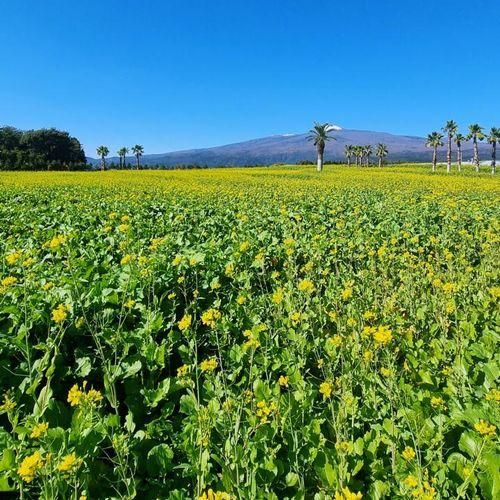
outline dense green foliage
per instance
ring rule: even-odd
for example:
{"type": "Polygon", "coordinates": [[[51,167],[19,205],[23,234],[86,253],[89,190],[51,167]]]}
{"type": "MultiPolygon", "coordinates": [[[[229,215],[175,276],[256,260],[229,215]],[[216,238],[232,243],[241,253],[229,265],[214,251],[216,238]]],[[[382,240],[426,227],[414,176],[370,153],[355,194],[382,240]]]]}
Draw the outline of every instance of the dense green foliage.
{"type": "Polygon", "coordinates": [[[77,170],[86,168],[86,158],[80,142],[66,132],[55,129],[45,129],[22,131],[12,127],[0,127],[0,170],[77,170]]]}
{"type": "Polygon", "coordinates": [[[444,176],[405,170],[327,168],[320,177],[307,168],[286,168],[166,172],[128,172],[5,174],[0,180],[0,242],[0,486],[34,498],[132,498],[275,499],[442,498],[500,498],[498,438],[499,410],[499,185],[496,178],[444,176]]]}

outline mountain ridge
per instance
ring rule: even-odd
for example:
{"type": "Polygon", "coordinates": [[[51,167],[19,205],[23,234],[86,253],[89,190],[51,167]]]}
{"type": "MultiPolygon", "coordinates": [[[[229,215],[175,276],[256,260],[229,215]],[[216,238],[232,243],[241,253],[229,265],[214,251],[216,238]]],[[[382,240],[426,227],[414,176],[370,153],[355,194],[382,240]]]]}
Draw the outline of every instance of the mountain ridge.
{"type": "MultiPolygon", "coordinates": [[[[308,133],[275,135],[206,148],[188,149],[164,153],[146,154],[141,157],[141,164],[145,166],[177,166],[181,165],[224,166],[267,165],[277,163],[296,163],[302,160],[314,161],[316,157],[315,146],[307,139],[308,133]]],[[[344,148],[347,144],[361,145],[383,143],[387,145],[389,152],[386,162],[430,162],[432,157],[432,150],[425,146],[426,139],[418,136],[393,134],[386,132],[376,132],[365,130],[344,129],[339,128],[331,132],[331,136],[337,140],[328,141],[325,152],[325,159],[332,161],[345,161],[344,148]]],[[[472,142],[463,142],[463,158],[466,162],[472,155],[472,142]]],[[[480,142],[479,147],[482,160],[490,158],[488,145],[480,142]]],[[[446,154],[446,145],[438,150],[438,161],[444,161],[446,154]]],[[[119,158],[116,156],[107,158],[108,163],[119,163],[119,158]]],[[[126,163],[135,164],[135,156],[126,156],[126,163]]],[[[87,158],[91,164],[98,164],[100,159],[87,158]]],[[[456,145],[454,144],[453,160],[456,160],[456,145]]]]}

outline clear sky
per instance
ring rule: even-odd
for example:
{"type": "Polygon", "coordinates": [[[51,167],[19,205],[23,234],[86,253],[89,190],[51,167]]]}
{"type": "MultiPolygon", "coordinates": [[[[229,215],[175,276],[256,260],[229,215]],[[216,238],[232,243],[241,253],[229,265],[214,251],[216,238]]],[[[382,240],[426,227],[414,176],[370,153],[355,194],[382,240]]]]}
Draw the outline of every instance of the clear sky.
{"type": "Polygon", "coordinates": [[[446,119],[454,119],[464,128],[473,121],[488,127],[500,125],[499,0],[121,0],[0,0],[0,123],[22,128],[59,127],[80,138],[89,156],[95,156],[95,147],[104,143],[114,152],[119,146],[141,143],[148,154],[216,145],[270,135],[308,131],[313,121],[327,121],[349,128],[422,135],[441,127],[446,119]]]}

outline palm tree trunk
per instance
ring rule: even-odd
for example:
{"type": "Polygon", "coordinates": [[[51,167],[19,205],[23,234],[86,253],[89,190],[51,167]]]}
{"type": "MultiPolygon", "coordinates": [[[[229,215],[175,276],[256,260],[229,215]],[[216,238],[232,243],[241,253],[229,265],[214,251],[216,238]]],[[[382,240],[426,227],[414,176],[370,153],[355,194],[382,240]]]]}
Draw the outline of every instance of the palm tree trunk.
{"type": "Polygon", "coordinates": [[[379,167],[383,166],[382,165],[382,156],[380,156],[379,159],[379,167]]]}
{"type": "Polygon", "coordinates": [[[321,151],[318,147],[317,164],[317,172],[322,172],[323,168],[323,151],[321,151]]]}
{"type": "Polygon", "coordinates": [[[462,154],[461,145],[459,144],[457,144],[457,158],[458,168],[458,172],[461,172],[462,162],[462,154]]]}
{"type": "Polygon", "coordinates": [[[139,155],[136,155],[137,163],[137,170],[141,169],[140,168],[140,164],[139,155]]]}
{"type": "Polygon", "coordinates": [[[103,155],[101,158],[101,170],[104,171],[106,170],[105,159],[103,155]]]}
{"type": "Polygon", "coordinates": [[[480,168],[479,161],[479,156],[478,147],[477,138],[475,135],[473,140],[474,150],[474,161],[476,169],[476,172],[479,172],[480,168]]]}
{"type": "Polygon", "coordinates": [[[436,172],[437,156],[437,147],[434,147],[433,155],[433,159],[432,172],[436,172]]]}
{"type": "Polygon", "coordinates": [[[351,158],[348,154],[347,159],[347,165],[350,166],[350,160],[351,158]]]}
{"type": "Polygon", "coordinates": [[[448,134],[448,140],[447,159],[447,173],[450,173],[451,171],[451,166],[452,150],[451,152],[452,144],[452,138],[451,134],[448,134]]]}
{"type": "Polygon", "coordinates": [[[492,161],[491,166],[492,168],[491,173],[494,174],[496,173],[496,151],[497,143],[495,142],[493,142],[492,149],[492,161]]]}

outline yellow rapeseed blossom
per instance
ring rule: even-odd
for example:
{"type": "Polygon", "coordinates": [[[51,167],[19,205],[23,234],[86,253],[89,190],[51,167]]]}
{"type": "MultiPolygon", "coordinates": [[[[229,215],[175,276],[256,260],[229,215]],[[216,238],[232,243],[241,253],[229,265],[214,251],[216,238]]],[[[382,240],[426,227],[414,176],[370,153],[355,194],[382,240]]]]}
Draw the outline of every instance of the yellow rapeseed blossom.
{"type": "Polygon", "coordinates": [[[13,265],[21,258],[22,254],[22,252],[18,251],[13,251],[6,256],[5,259],[8,265],[13,265]]]}
{"type": "Polygon", "coordinates": [[[57,308],[52,311],[52,319],[55,323],[59,324],[61,323],[67,318],[68,314],[68,308],[65,304],[60,304],[57,308]]]}
{"type": "Polygon", "coordinates": [[[358,500],[362,499],[363,495],[359,492],[357,493],[351,492],[349,488],[347,487],[343,487],[340,492],[336,492],[334,498],[334,500],[358,500]]]}
{"type": "Polygon", "coordinates": [[[407,446],[402,453],[402,455],[405,460],[410,461],[414,459],[416,455],[415,450],[411,447],[407,446]]]}
{"type": "Polygon", "coordinates": [[[284,296],[284,292],[283,288],[279,287],[274,292],[271,299],[273,303],[278,305],[282,303],[284,296]]]}
{"type": "Polygon", "coordinates": [[[419,485],[419,481],[418,480],[415,476],[411,475],[408,475],[403,481],[404,485],[410,488],[415,488],[419,485]]]}
{"type": "Polygon", "coordinates": [[[228,493],[219,491],[213,491],[212,489],[208,489],[208,490],[198,497],[198,500],[231,500],[231,496],[228,493]]]}
{"type": "Polygon", "coordinates": [[[120,263],[121,263],[122,266],[130,264],[134,259],[134,256],[129,254],[127,254],[122,258],[120,263]]]}
{"type": "Polygon", "coordinates": [[[178,327],[181,331],[185,331],[186,330],[191,326],[192,322],[192,316],[186,313],[178,323],[178,327]]]}
{"type": "Polygon", "coordinates": [[[477,432],[484,436],[488,437],[493,436],[496,432],[496,426],[493,425],[483,420],[481,420],[475,424],[474,427],[477,432]]]}
{"type": "Polygon", "coordinates": [[[388,344],[392,339],[392,333],[390,329],[388,327],[384,326],[378,326],[373,333],[373,338],[376,344],[377,345],[382,346],[388,344]]]}
{"type": "Polygon", "coordinates": [[[118,230],[123,233],[128,231],[130,227],[130,225],[128,224],[121,224],[118,226],[118,230]]]}
{"type": "Polygon", "coordinates": [[[500,390],[498,389],[491,389],[487,395],[486,393],[485,399],[488,401],[500,402],[500,390]]]}
{"type": "Polygon", "coordinates": [[[67,401],[69,402],[72,407],[76,407],[88,405],[89,406],[95,406],[102,401],[103,397],[100,391],[91,389],[85,393],[86,383],[85,381],[81,390],[78,384],[74,384],[68,393],[67,401]]]}
{"type": "Polygon", "coordinates": [[[0,406],[0,413],[12,411],[16,406],[16,402],[7,394],[4,394],[3,398],[3,402],[0,406]]]}
{"type": "Polygon", "coordinates": [[[289,382],[288,376],[281,375],[278,380],[280,387],[288,387],[288,380],[289,382]]]}
{"type": "Polygon", "coordinates": [[[43,246],[45,248],[50,248],[51,250],[55,250],[61,247],[66,241],[66,237],[62,235],[56,235],[51,239],[45,242],[43,246]]]}
{"type": "Polygon", "coordinates": [[[216,326],[217,321],[221,318],[221,314],[219,310],[211,308],[204,312],[201,317],[201,320],[203,324],[212,328],[216,326]]]}
{"type": "Polygon", "coordinates": [[[319,387],[319,391],[323,396],[323,400],[330,398],[333,390],[333,386],[330,382],[326,381],[322,383],[321,383],[319,387]]]}
{"type": "Polygon", "coordinates": [[[23,481],[29,483],[33,481],[38,471],[43,467],[44,463],[43,458],[39,451],[35,451],[32,455],[25,457],[19,466],[17,472],[23,481]]]}
{"type": "Polygon", "coordinates": [[[177,377],[181,378],[182,377],[186,376],[189,370],[189,365],[184,364],[177,369],[177,377]]]}
{"type": "Polygon", "coordinates": [[[216,358],[211,358],[203,360],[200,364],[200,368],[202,372],[212,372],[217,368],[218,364],[216,358]]]}
{"type": "Polygon", "coordinates": [[[353,297],[353,291],[351,287],[347,287],[342,291],[341,296],[342,300],[346,301],[353,297]]]}
{"type": "Polygon", "coordinates": [[[250,247],[250,243],[248,241],[244,241],[240,243],[239,247],[239,251],[242,253],[246,252],[249,248],[250,247]]]}
{"type": "Polygon", "coordinates": [[[18,279],[16,277],[12,276],[8,276],[0,281],[0,284],[5,287],[11,286],[17,283],[18,281],[18,279]]]}
{"type": "Polygon", "coordinates": [[[82,463],[82,459],[80,458],[73,452],[73,453],[67,455],[63,457],[61,461],[57,467],[60,472],[66,473],[70,473],[76,470],[82,463]]]}
{"type": "Polygon", "coordinates": [[[310,294],[314,292],[315,288],[313,282],[307,279],[302,279],[304,280],[299,281],[298,286],[299,291],[301,291],[310,294]]]}
{"type": "Polygon", "coordinates": [[[260,419],[261,424],[267,423],[270,416],[277,410],[277,404],[272,400],[269,404],[265,401],[259,401],[257,404],[256,416],[260,419]]]}
{"type": "Polygon", "coordinates": [[[30,437],[35,439],[39,438],[45,434],[49,426],[49,424],[45,422],[38,424],[34,426],[30,435],[30,437]]]}

